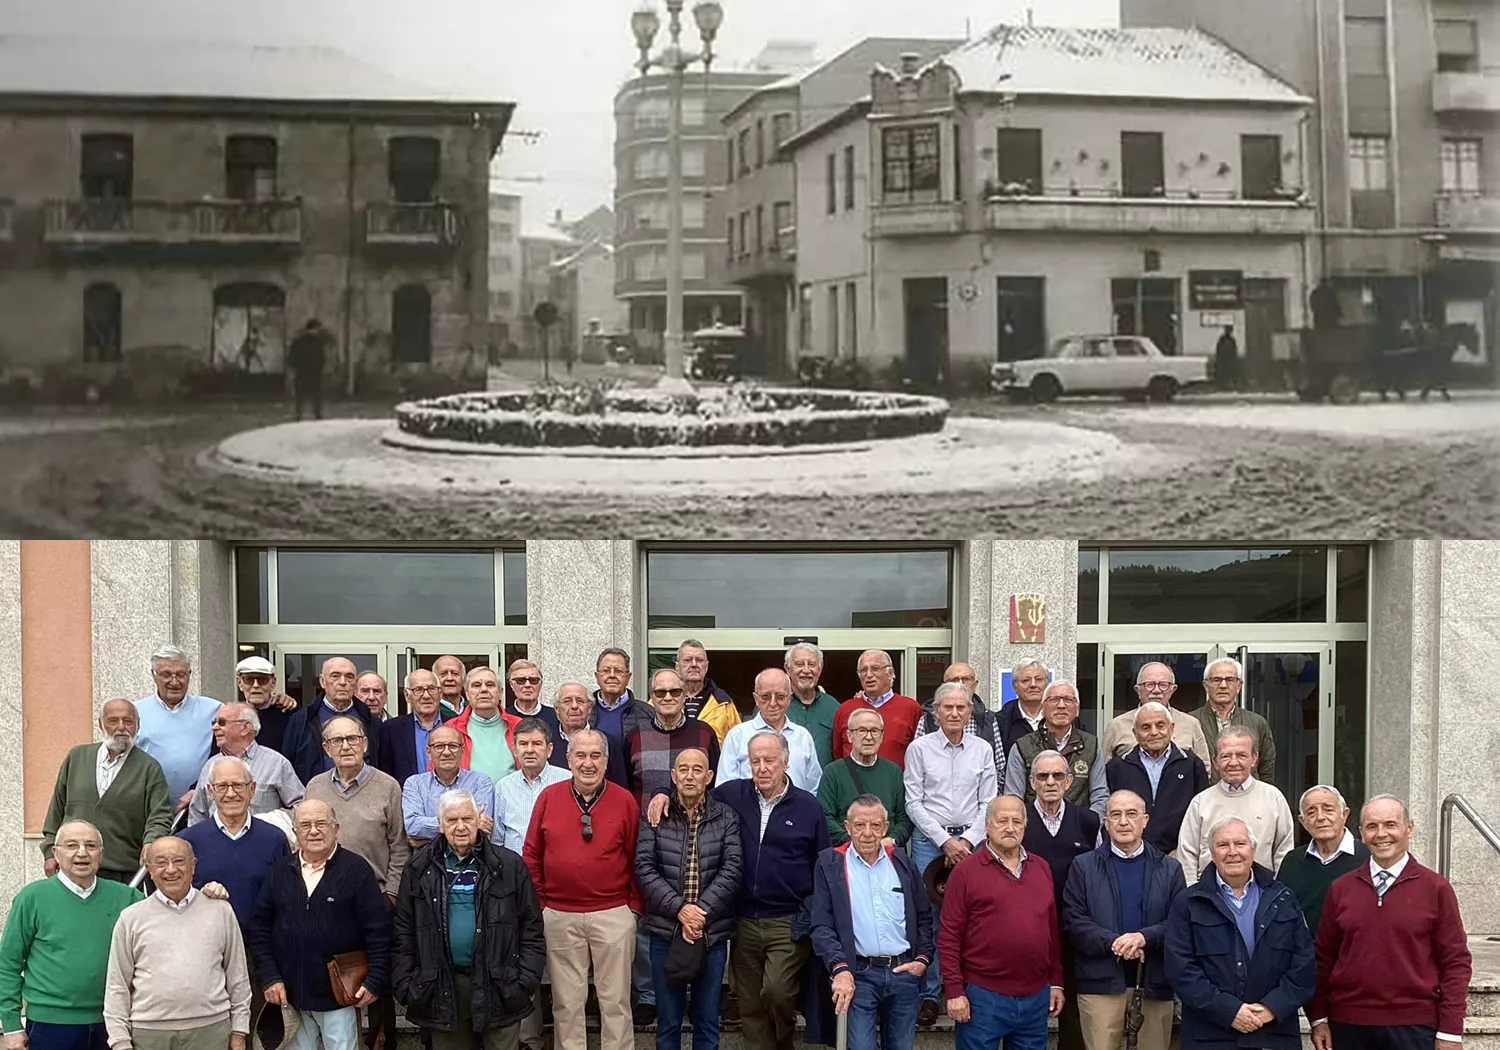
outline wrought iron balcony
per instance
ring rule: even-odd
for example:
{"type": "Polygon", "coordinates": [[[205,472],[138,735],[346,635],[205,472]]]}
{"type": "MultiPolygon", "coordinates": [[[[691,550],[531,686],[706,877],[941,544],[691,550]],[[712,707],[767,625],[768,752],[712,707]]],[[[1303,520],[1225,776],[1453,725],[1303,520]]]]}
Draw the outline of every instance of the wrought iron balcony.
{"type": "Polygon", "coordinates": [[[48,245],[90,247],[114,245],[248,245],[299,246],[302,240],[302,206],[300,200],[249,201],[214,199],[194,201],[162,201],[73,199],[47,202],[44,240],[48,245]]]}
{"type": "Polygon", "coordinates": [[[462,212],[458,205],[446,203],[417,203],[375,202],[366,206],[366,243],[373,246],[415,246],[450,247],[458,245],[462,238],[462,212]]]}

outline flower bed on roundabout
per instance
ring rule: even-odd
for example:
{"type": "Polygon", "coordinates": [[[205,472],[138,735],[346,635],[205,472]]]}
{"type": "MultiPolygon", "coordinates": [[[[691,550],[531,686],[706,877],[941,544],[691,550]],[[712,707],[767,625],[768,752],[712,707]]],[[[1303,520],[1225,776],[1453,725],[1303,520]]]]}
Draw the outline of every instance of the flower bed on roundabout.
{"type": "Polygon", "coordinates": [[[737,386],[683,394],[611,387],[554,385],[526,391],[459,394],[405,403],[395,408],[399,431],[418,438],[511,448],[581,448],[634,449],[672,447],[759,446],[783,447],[838,444],[939,433],[945,426],[951,408],[943,399],[903,394],[737,386]]]}

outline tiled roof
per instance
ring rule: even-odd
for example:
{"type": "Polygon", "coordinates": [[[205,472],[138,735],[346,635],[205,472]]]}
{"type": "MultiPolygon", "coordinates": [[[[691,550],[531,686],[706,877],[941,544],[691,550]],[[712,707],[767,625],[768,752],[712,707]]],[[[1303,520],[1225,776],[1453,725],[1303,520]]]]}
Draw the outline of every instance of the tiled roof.
{"type": "Polygon", "coordinates": [[[248,99],[284,101],[445,102],[471,101],[430,86],[407,82],[336,49],[324,47],[258,46],[184,40],[0,34],[0,94],[78,95],[83,96],[248,99]]]}
{"type": "Polygon", "coordinates": [[[1293,88],[1213,36],[1197,29],[1157,28],[1059,28],[1000,25],[944,57],[959,74],[964,91],[992,90],[1021,95],[1056,95],[1192,101],[1224,101],[1298,105],[1311,102],[1293,88]]]}

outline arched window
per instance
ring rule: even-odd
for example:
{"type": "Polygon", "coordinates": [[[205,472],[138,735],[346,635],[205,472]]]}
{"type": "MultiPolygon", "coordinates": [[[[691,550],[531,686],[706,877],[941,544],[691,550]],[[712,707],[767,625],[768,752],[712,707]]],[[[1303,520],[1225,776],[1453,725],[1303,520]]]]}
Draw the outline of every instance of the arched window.
{"type": "Polygon", "coordinates": [[[432,324],[430,291],[424,286],[412,284],[399,287],[394,291],[392,301],[392,361],[399,364],[429,364],[431,360],[431,332],[432,324]]]}
{"type": "Polygon", "coordinates": [[[83,359],[87,362],[120,362],[122,355],[122,300],[118,286],[100,281],[85,288],[83,298],[83,359]]]}
{"type": "Polygon", "coordinates": [[[285,292],[276,285],[258,282],[237,282],[218,286],[215,290],[212,342],[212,365],[216,370],[255,373],[281,373],[284,369],[286,339],[285,292]]]}

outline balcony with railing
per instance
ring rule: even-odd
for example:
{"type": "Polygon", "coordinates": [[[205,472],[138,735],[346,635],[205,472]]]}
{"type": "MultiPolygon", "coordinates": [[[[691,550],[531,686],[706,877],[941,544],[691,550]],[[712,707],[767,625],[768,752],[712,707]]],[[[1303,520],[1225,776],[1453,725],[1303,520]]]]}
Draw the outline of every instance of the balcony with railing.
{"type": "Polygon", "coordinates": [[[462,211],[458,205],[447,203],[417,203],[375,202],[366,206],[366,242],[369,246],[450,248],[458,245],[462,238],[462,211]]]}
{"type": "Polygon", "coordinates": [[[1115,190],[1079,190],[1068,187],[1045,187],[1040,193],[990,192],[986,187],[985,228],[1001,232],[1040,232],[1053,231],[1134,234],[1140,233],[1301,236],[1313,232],[1317,218],[1310,200],[1298,190],[1281,190],[1271,199],[1245,199],[1230,191],[1171,190],[1149,197],[1124,197],[1115,190]]]}
{"type": "Polygon", "coordinates": [[[1444,193],[1435,198],[1435,224],[1438,228],[1463,233],[1500,234],[1500,197],[1466,193],[1444,193]]]}
{"type": "Polygon", "coordinates": [[[870,235],[876,237],[893,237],[955,234],[964,230],[964,206],[962,202],[933,200],[929,201],[914,201],[889,198],[872,206],[870,212],[870,235]]]}
{"type": "Polygon", "coordinates": [[[1500,72],[1439,72],[1434,75],[1432,91],[1434,110],[1439,113],[1458,112],[1500,113],[1500,72]]]}
{"type": "Polygon", "coordinates": [[[43,240],[50,246],[88,248],[115,246],[239,246],[296,247],[302,243],[302,206],[300,200],[272,200],[258,201],[224,200],[174,201],[70,199],[47,202],[43,240]]]}

